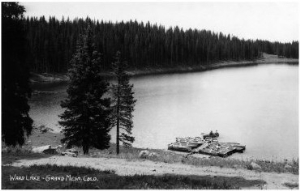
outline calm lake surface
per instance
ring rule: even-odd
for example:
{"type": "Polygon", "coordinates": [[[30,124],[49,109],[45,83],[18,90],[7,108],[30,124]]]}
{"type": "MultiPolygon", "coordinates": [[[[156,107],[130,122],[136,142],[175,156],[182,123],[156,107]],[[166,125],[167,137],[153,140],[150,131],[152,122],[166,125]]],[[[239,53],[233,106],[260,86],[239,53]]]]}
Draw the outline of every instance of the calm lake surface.
{"type": "MultiPolygon", "coordinates": [[[[245,154],[234,154],[233,158],[258,158],[276,160],[298,158],[299,151],[298,106],[298,66],[282,64],[268,64],[256,66],[237,68],[226,68],[203,72],[180,74],[173,74],[136,77],[131,80],[134,85],[135,97],[137,101],[134,114],[134,123],[133,134],[136,139],[133,145],[137,147],[167,149],[167,144],[174,141],[176,137],[195,136],[201,136],[201,133],[207,133],[211,130],[220,132],[220,141],[237,142],[247,145],[245,154]]],[[[67,83],[34,84],[34,89],[49,92],[45,94],[37,94],[32,96],[30,114],[37,125],[45,125],[52,128],[58,133],[61,129],[58,124],[59,116],[63,111],[60,106],[60,101],[64,99],[67,95],[66,91],[67,83]]],[[[115,128],[111,132],[113,143],[115,140],[115,128]]]]}

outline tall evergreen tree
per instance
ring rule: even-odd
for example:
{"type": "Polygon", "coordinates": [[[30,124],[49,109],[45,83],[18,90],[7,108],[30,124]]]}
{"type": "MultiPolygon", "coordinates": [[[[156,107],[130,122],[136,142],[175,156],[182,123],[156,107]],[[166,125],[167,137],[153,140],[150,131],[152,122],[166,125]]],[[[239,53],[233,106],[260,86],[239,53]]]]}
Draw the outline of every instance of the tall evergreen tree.
{"type": "Polygon", "coordinates": [[[102,62],[100,58],[100,54],[95,50],[94,42],[94,37],[90,26],[89,25],[84,35],[82,35],[78,42],[77,49],[71,61],[71,69],[68,71],[71,82],[67,90],[68,96],[66,100],[62,102],[61,106],[66,109],[60,117],[63,120],[58,123],[65,127],[63,131],[65,137],[62,140],[63,143],[67,143],[67,147],[76,146],[82,146],[84,154],[88,154],[90,146],[99,149],[105,149],[109,147],[110,136],[109,132],[111,128],[110,116],[111,112],[110,105],[110,98],[104,98],[104,94],[108,91],[109,84],[103,79],[100,74],[102,71],[102,62]]]}
{"type": "Polygon", "coordinates": [[[133,85],[129,83],[129,75],[125,71],[126,66],[127,66],[126,62],[121,62],[121,53],[117,52],[115,60],[113,64],[114,74],[116,78],[116,84],[113,84],[112,88],[113,96],[113,111],[112,115],[113,121],[113,125],[116,126],[116,146],[117,144],[116,151],[119,155],[119,144],[120,140],[125,146],[130,146],[134,142],[134,138],[132,135],[133,122],[132,120],[133,116],[132,113],[134,110],[134,106],[136,101],[133,96],[134,93],[132,89],[133,85]]]}
{"type": "Polygon", "coordinates": [[[2,139],[6,144],[15,146],[18,144],[23,146],[25,139],[25,133],[28,137],[31,134],[33,122],[28,113],[30,108],[28,104],[28,99],[31,95],[31,90],[29,84],[29,77],[30,75],[29,70],[25,64],[26,57],[25,56],[25,47],[26,41],[22,18],[25,11],[25,8],[17,3],[11,2],[12,3],[2,2],[2,105],[2,139]]]}

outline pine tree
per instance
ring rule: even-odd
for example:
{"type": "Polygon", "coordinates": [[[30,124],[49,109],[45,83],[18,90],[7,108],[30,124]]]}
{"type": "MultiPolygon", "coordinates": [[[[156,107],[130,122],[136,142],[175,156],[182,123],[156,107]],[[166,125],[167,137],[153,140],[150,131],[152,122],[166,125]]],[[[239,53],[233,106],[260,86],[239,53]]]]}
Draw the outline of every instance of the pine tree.
{"type": "Polygon", "coordinates": [[[26,42],[25,35],[25,31],[23,25],[23,13],[25,12],[25,8],[17,3],[2,2],[2,105],[2,140],[8,145],[16,146],[18,144],[23,145],[25,141],[25,132],[28,137],[31,134],[33,122],[28,113],[30,108],[28,104],[28,100],[31,95],[31,90],[29,84],[29,78],[30,74],[28,68],[25,64],[26,56],[26,51],[25,46],[26,42]]]}
{"type": "Polygon", "coordinates": [[[78,43],[76,52],[71,61],[71,69],[68,71],[71,82],[67,90],[68,96],[66,100],[62,102],[61,106],[66,109],[60,117],[63,120],[58,123],[66,128],[63,131],[65,137],[61,141],[67,144],[68,147],[75,146],[82,146],[84,154],[88,154],[90,146],[99,149],[105,149],[109,147],[110,136],[109,132],[111,128],[110,116],[111,112],[110,105],[110,98],[104,98],[104,94],[108,91],[109,84],[103,78],[100,74],[102,71],[102,62],[100,58],[100,54],[95,50],[93,39],[94,38],[91,27],[89,25],[84,36],[82,35],[78,43]]]}
{"type": "Polygon", "coordinates": [[[125,62],[121,62],[121,53],[117,52],[115,60],[113,64],[114,72],[115,78],[116,76],[117,83],[112,86],[113,102],[114,102],[113,107],[112,120],[113,118],[113,125],[116,126],[116,142],[117,146],[116,151],[119,155],[119,142],[121,141],[124,146],[131,146],[135,139],[132,135],[133,122],[132,120],[133,116],[132,113],[134,110],[134,106],[136,101],[133,96],[134,93],[132,89],[133,85],[129,84],[129,75],[124,71],[127,65],[125,62]]]}

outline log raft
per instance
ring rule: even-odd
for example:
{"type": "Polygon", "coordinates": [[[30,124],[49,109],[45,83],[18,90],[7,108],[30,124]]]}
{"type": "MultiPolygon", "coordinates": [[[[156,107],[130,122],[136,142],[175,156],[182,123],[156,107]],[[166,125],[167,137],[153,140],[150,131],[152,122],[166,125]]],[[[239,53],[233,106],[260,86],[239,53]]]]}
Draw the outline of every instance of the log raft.
{"type": "Polygon", "coordinates": [[[176,138],[176,142],[172,143],[168,145],[168,149],[171,150],[177,151],[188,152],[190,156],[190,154],[197,154],[195,153],[205,154],[213,156],[226,157],[231,155],[237,152],[239,153],[243,153],[245,151],[246,147],[245,145],[242,145],[238,143],[226,142],[220,142],[215,138],[208,138],[206,137],[205,139],[197,137],[194,138],[188,137],[185,138],[176,138]]]}

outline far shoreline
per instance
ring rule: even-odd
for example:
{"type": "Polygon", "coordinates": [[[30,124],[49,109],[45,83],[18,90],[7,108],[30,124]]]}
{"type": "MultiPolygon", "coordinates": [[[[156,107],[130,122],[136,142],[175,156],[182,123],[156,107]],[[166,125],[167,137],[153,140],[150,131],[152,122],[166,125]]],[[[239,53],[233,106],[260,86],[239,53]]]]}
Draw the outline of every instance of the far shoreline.
{"type": "MultiPolygon", "coordinates": [[[[132,77],[137,77],[151,75],[169,74],[188,73],[200,72],[213,70],[217,69],[228,68],[232,68],[245,67],[256,66],[264,64],[281,64],[298,65],[299,61],[290,60],[274,62],[266,61],[254,60],[256,61],[231,61],[217,62],[217,63],[206,66],[188,66],[184,67],[166,68],[155,69],[137,70],[130,71],[128,72],[131,76],[132,77]]],[[[112,77],[111,75],[107,75],[107,77],[112,77]]]]}
{"type": "MultiPolygon", "coordinates": [[[[299,59],[287,58],[280,58],[276,55],[272,55],[264,53],[262,58],[254,60],[232,61],[222,61],[207,65],[199,65],[177,66],[172,68],[168,67],[137,69],[131,69],[126,72],[132,77],[138,77],[150,75],[171,74],[200,72],[205,71],[213,70],[223,68],[231,68],[244,67],[255,66],[265,64],[280,64],[299,65],[299,59]]],[[[66,73],[32,73],[31,82],[33,83],[48,82],[65,82],[70,81],[66,73]]],[[[108,79],[113,78],[113,72],[106,72],[101,75],[108,79]]]]}

